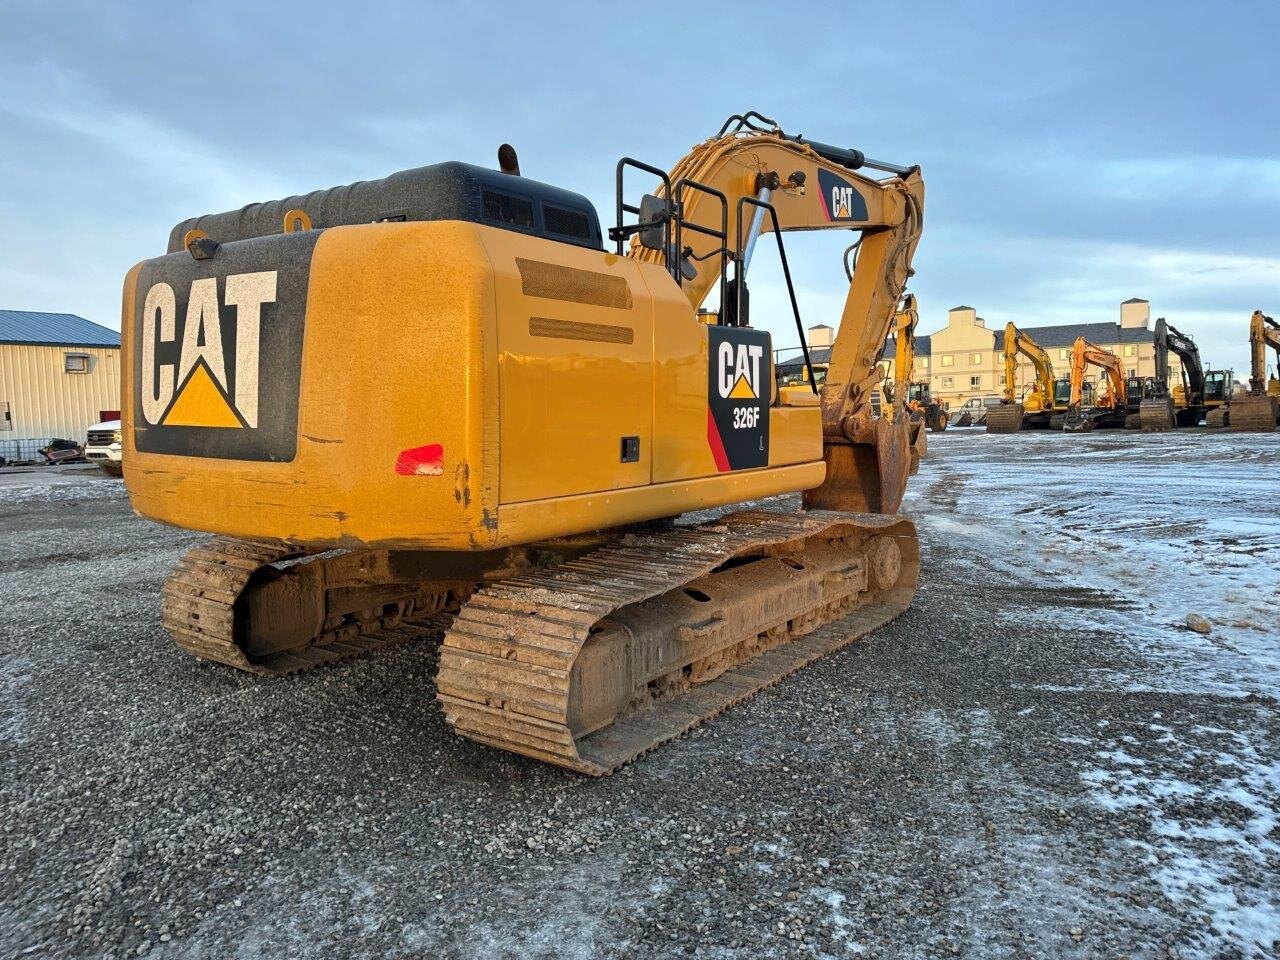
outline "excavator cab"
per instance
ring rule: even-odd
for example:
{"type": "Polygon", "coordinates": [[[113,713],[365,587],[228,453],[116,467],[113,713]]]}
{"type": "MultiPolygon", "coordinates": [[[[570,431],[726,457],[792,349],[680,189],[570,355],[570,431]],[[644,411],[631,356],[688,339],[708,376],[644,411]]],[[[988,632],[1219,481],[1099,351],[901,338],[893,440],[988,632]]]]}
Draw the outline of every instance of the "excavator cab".
{"type": "MultiPolygon", "coordinates": [[[[1054,395],[1053,408],[1056,413],[1064,413],[1070,403],[1071,391],[1071,382],[1069,378],[1059,378],[1054,381],[1054,395]]],[[[1086,381],[1082,384],[1083,400],[1083,405],[1087,407],[1094,405],[1096,393],[1093,383],[1086,381]]]]}
{"type": "Polygon", "coordinates": [[[1208,370],[1205,376],[1205,400],[1206,404],[1220,405],[1230,399],[1234,379],[1232,370],[1208,370]]]}

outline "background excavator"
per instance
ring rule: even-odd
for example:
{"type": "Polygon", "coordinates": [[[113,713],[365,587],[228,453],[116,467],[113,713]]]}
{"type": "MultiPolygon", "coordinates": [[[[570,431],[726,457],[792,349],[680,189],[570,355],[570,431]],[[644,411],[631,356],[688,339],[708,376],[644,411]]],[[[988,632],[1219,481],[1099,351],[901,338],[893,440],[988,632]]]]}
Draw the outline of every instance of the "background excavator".
{"type": "Polygon", "coordinates": [[[187,552],[163,587],[163,623],[183,651],[256,674],[276,676],[354,656],[445,626],[436,689],[447,720],[464,737],[586,773],[603,775],[903,612],[916,589],[920,553],[913,523],[896,515],[911,466],[909,423],[870,416],[879,355],[903,293],[922,228],[924,186],[919,169],[871,160],[862,153],[789,134],[754,111],[733,117],[668,172],[626,157],[617,164],[616,223],[607,248],[595,208],[584,196],[521,176],[514,150],[503,145],[497,170],[449,162],[185,221],[173,228],[165,255],[135,265],[124,282],[124,472],[133,507],[144,517],[217,536],[187,552]],[[803,344],[782,231],[848,229],[861,234],[823,388],[785,397],[776,389],[769,332],[752,325],[746,276],[759,239],[773,233],[803,344]],[[680,513],[802,492],[803,512],[745,510],[698,524],[673,521],[680,513]],[[623,193],[627,173],[661,183],[635,205],[623,193]],[[714,311],[697,311],[718,290],[714,311]]]}
{"type": "Polygon", "coordinates": [[[1069,406],[1063,418],[1062,429],[1069,432],[1087,431],[1099,427],[1123,427],[1127,411],[1125,377],[1122,362],[1116,355],[1079,336],[1073,346],[1071,361],[1071,392],[1069,406]],[[1084,381],[1086,371],[1089,366],[1099,367],[1106,375],[1106,390],[1093,406],[1085,406],[1084,381]]]}
{"type": "Polygon", "coordinates": [[[1245,396],[1231,398],[1225,424],[1233,431],[1266,432],[1274,431],[1280,421],[1280,378],[1267,376],[1266,352],[1269,347],[1276,352],[1276,373],[1280,376],[1280,323],[1256,309],[1251,317],[1249,335],[1250,357],[1250,380],[1245,396]]]}
{"type": "Polygon", "coordinates": [[[922,427],[934,432],[944,431],[948,425],[948,412],[932,398],[928,380],[916,381],[909,380],[914,371],[915,351],[915,331],[918,324],[918,313],[915,296],[908,293],[895,319],[895,357],[894,378],[885,380],[882,386],[885,414],[891,421],[898,413],[897,398],[904,398],[902,407],[911,425],[912,442],[923,456],[926,445],[922,427]]]}
{"type": "Polygon", "coordinates": [[[1008,433],[1017,432],[1024,428],[1035,429],[1048,429],[1053,415],[1054,375],[1050,357],[1033,339],[1010,322],[1006,327],[1004,337],[1004,357],[1005,381],[1001,403],[987,410],[986,423],[988,433],[1008,433]],[[1035,370],[1035,379],[1031,388],[1020,401],[1017,397],[1017,359],[1019,354],[1027,356],[1035,370]]]}
{"type": "Polygon", "coordinates": [[[1192,339],[1160,317],[1156,322],[1154,334],[1155,376],[1146,387],[1145,394],[1140,403],[1138,425],[1145,431],[1159,431],[1182,427],[1197,426],[1205,415],[1205,375],[1198,348],[1192,339]],[[1169,357],[1170,351],[1181,359],[1181,384],[1171,390],[1169,357]]]}

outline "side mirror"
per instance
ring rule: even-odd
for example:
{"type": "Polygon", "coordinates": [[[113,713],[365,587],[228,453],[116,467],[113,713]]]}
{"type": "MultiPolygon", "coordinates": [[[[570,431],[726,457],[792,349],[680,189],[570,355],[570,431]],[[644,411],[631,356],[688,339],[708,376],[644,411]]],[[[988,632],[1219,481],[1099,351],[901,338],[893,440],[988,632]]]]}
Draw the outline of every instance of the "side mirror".
{"type": "Polygon", "coordinates": [[[639,222],[643,227],[638,234],[641,245],[648,249],[661,251],[665,249],[666,227],[671,215],[671,208],[667,200],[653,195],[644,194],[640,203],[639,222]]]}

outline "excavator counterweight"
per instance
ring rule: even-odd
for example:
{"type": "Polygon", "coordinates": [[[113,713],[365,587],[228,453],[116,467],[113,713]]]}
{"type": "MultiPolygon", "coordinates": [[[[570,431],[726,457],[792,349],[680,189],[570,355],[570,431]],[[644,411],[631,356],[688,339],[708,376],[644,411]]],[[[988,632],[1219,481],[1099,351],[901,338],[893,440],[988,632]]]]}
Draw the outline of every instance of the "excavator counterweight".
{"type": "Polygon", "coordinates": [[[617,223],[606,232],[585,196],[523,177],[514,150],[503,145],[499,170],[449,162],[180,222],[165,253],[130,270],[123,295],[125,479],[134,508],[146,518],[214,535],[180,560],[163,589],[163,623],[180,647],[195,656],[268,677],[296,672],[443,630],[436,692],[453,729],[470,739],[590,774],[603,774],[898,615],[908,606],[918,578],[919,548],[913,523],[898,515],[920,428],[871,415],[879,353],[897,314],[922,228],[924,185],[919,171],[793,135],[750,112],[696,147],[669,172],[626,158],[617,165],[617,223]],[[770,333],[753,319],[746,285],[752,256],[780,256],[797,329],[804,335],[782,236],[787,230],[857,231],[861,240],[821,389],[809,369],[809,389],[777,389],[770,333]],[[742,510],[696,524],[681,515],[790,493],[803,496],[804,511],[742,510]],[[633,204],[623,179],[640,174],[660,185],[633,204]]]}

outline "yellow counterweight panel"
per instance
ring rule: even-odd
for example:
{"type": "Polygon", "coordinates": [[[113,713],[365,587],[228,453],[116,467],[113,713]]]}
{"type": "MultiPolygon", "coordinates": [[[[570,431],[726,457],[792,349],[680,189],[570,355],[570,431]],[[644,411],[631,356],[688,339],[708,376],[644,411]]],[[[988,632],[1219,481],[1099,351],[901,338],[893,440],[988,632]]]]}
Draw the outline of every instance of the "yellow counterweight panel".
{"type": "MultiPolygon", "coordinates": [[[[370,543],[460,549],[487,547],[496,518],[498,463],[483,452],[497,447],[496,347],[490,321],[494,314],[492,275],[475,225],[455,222],[342,226],[325,231],[317,242],[311,264],[302,358],[297,450],[292,462],[265,462],[140,453],[133,444],[134,363],[124,364],[125,477],[136,511],[150,518],[194,529],[242,537],[277,537],[309,544],[370,543]],[[439,474],[397,472],[402,453],[439,444],[443,456],[439,474]]],[[[126,282],[122,337],[133,344],[136,269],[126,282]]],[[[270,376],[270,358],[264,359],[262,377],[270,376]]]]}

